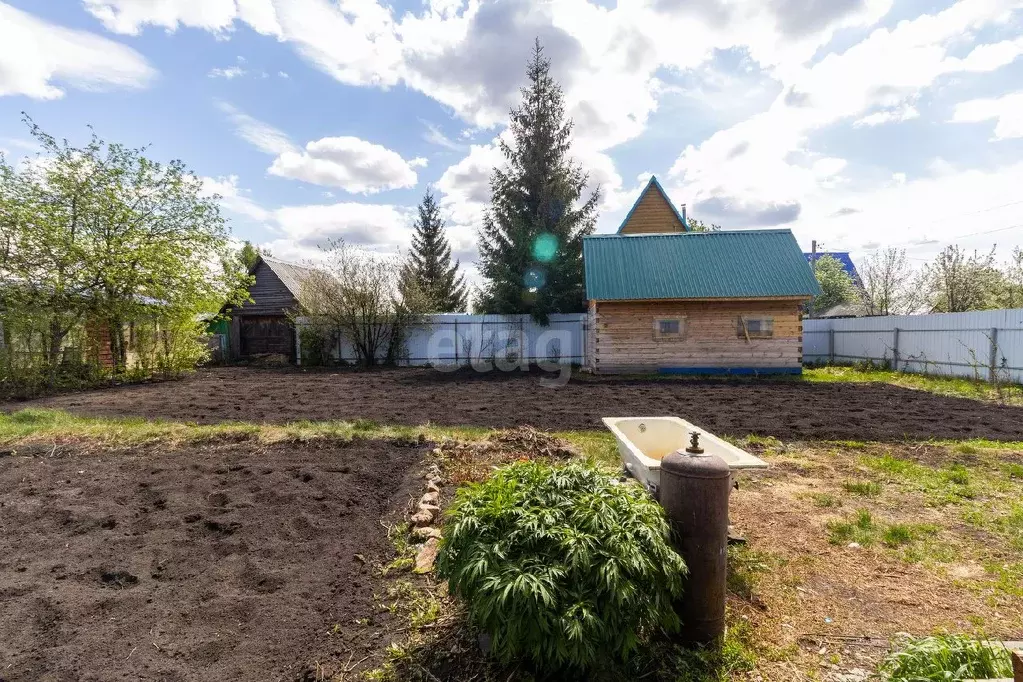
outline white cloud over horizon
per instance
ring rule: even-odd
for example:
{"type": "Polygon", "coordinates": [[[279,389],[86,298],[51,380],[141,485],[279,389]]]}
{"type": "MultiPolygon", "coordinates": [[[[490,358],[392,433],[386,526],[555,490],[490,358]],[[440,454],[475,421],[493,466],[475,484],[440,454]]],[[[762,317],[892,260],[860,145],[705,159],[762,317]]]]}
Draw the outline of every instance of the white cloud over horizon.
{"type": "Polygon", "coordinates": [[[122,44],[90,32],[66,28],[43,20],[0,1],[0,96],[23,95],[34,99],[49,100],[63,97],[67,87],[85,90],[105,90],[117,88],[143,88],[156,78],[157,72],[140,53],[122,44]]]}

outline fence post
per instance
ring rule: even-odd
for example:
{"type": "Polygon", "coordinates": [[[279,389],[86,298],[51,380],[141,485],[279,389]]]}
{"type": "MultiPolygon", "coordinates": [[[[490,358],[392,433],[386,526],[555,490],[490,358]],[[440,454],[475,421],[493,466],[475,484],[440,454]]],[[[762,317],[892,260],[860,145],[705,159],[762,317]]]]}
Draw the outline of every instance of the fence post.
{"type": "Polygon", "coordinates": [[[299,322],[294,325],[295,333],[295,355],[296,353],[295,362],[296,366],[301,366],[301,357],[302,351],[301,347],[300,324],[299,322]]]}
{"type": "Polygon", "coordinates": [[[454,323],[454,335],[455,357],[455,367],[461,366],[459,364],[459,350],[460,340],[458,334],[458,321],[456,316],[454,323]]]}
{"type": "Polygon", "coordinates": [[[829,364],[834,366],[835,358],[835,350],[834,337],[835,333],[833,328],[828,329],[828,348],[829,364]]]}
{"type": "Polygon", "coordinates": [[[998,348],[998,344],[997,340],[998,336],[998,329],[993,327],[990,331],[990,350],[989,373],[989,381],[996,384],[997,376],[996,374],[998,365],[997,360],[998,348]]]}
{"type": "Polygon", "coordinates": [[[897,372],[899,364],[899,351],[900,329],[896,326],[893,330],[893,370],[897,372]]]}

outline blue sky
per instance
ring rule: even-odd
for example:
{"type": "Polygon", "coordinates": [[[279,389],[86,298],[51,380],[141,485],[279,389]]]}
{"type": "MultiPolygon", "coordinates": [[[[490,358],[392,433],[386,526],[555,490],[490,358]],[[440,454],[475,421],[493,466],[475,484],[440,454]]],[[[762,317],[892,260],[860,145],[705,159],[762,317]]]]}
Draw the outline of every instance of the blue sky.
{"type": "Polygon", "coordinates": [[[1023,239],[1023,0],[687,0],[406,0],[389,4],[369,0],[0,0],[0,149],[13,159],[33,152],[21,115],[24,110],[50,133],[81,142],[92,124],[104,139],[149,146],[154,158],[182,158],[221,199],[236,236],[266,245],[281,258],[308,259],[328,236],[386,254],[407,247],[414,206],[429,184],[439,193],[455,249],[472,277],[476,229],[487,199],[489,170],[502,160],[495,146],[521,82],[533,37],[541,37],[563,86],[576,130],[574,153],[603,191],[599,231],[614,231],[651,172],[690,214],[728,228],[789,226],[807,249],[811,239],[862,258],[880,247],[896,244],[920,264],[950,242],[984,250],[996,243],[1003,258],[1023,239]]]}

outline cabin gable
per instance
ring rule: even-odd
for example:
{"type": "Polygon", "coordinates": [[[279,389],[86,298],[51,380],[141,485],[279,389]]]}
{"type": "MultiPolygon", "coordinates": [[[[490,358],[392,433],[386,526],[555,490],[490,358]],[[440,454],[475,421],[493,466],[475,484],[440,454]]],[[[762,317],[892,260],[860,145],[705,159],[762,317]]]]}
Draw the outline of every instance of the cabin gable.
{"type": "Polygon", "coordinates": [[[298,302],[295,296],[289,288],[267,263],[261,259],[251,273],[256,279],[249,289],[249,296],[252,300],[243,304],[235,309],[234,315],[247,315],[280,316],[298,307],[298,302]]]}
{"type": "Polygon", "coordinates": [[[656,179],[652,177],[617,232],[624,235],[637,234],[679,233],[688,231],[683,216],[674,206],[656,179]]]}

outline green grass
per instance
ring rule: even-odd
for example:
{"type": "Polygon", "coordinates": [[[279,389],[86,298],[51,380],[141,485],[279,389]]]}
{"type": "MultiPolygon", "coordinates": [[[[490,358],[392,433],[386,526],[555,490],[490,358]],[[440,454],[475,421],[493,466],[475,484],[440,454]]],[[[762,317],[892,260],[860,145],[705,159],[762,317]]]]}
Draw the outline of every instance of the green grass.
{"type": "Polygon", "coordinates": [[[816,506],[822,508],[836,508],[842,506],[842,501],[834,495],[826,493],[813,492],[808,495],[809,499],[813,501],[816,506]]]}
{"type": "MultiPolygon", "coordinates": [[[[842,545],[854,542],[863,547],[871,547],[879,542],[889,549],[907,549],[910,545],[934,536],[939,532],[938,527],[932,524],[915,524],[899,523],[887,524],[876,520],[869,510],[861,509],[843,519],[829,521],[826,525],[830,544],[842,545]]],[[[914,554],[903,554],[902,559],[911,561],[923,559],[926,553],[918,552],[914,554]]]]}
{"type": "Polygon", "coordinates": [[[971,679],[990,679],[1011,677],[1013,673],[1009,653],[1002,645],[957,635],[942,635],[931,637],[905,640],[899,643],[899,649],[888,656],[882,664],[879,671],[882,679],[891,682],[920,682],[971,679]]]}
{"type": "Polygon", "coordinates": [[[0,414],[0,444],[13,445],[23,442],[49,442],[69,440],[89,440],[116,446],[130,446],[156,442],[181,443],[247,439],[269,442],[326,438],[350,439],[354,437],[400,439],[417,439],[421,436],[428,440],[440,440],[444,438],[478,439],[490,433],[489,429],[474,427],[399,426],[381,425],[369,420],[341,421],[300,421],[277,425],[242,422],[227,422],[209,425],[137,418],[113,418],[80,416],[56,410],[28,409],[8,414],[0,414]]]}
{"type": "Polygon", "coordinates": [[[877,529],[871,514],[868,510],[861,509],[856,511],[853,517],[838,521],[829,521],[826,525],[829,535],[829,543],[837,545],[855,542],[864,547],[874,544],[877,533],[877,529]]]}
{"type": "Polygon", "coordinates": [[[802,376],[804,381],[819,383],[886,383],[906,388],[925,391],[939,395],[966,398],[984,401],[996,401],[1014,404],[1023,404],[1023,385],[1002,385],[1000,392],[997,387],[985,381],[976,381],[968,378],[915,374],[878,369],[865,370],[852,367],[829,366],[820,368],[805,368],[802,376]]]}
{"type": "Polygon", "coordinates": [[[755,592],[763,575],[771,571],[774,566],[784,561],[767,552],[756,550],[747,545],[737,545],[728,547],[727,582],[729,591],[744,599],[750,599],[755,592]]]}
{"type": "Polygon", "coordinates": [[[841,485],[845,491],[851,494],[867,497],[875,497],[881,494],[881,484],[873,481],[846,481],[841,485]]]}
{"type": "Polygon", "coordinates": [[[898,483],[905,488],[923,492],[929,505],[939,507],[951,504],[958,504],[977,498],[980,494],[998,486],[988,477],[978,476],[975,472],[959,464],[946,467],[933,467],[894,457],[889,454],[879,456],[865,455],[859,457],[859,463],[882,474],[891,481],[898,483]]]}

